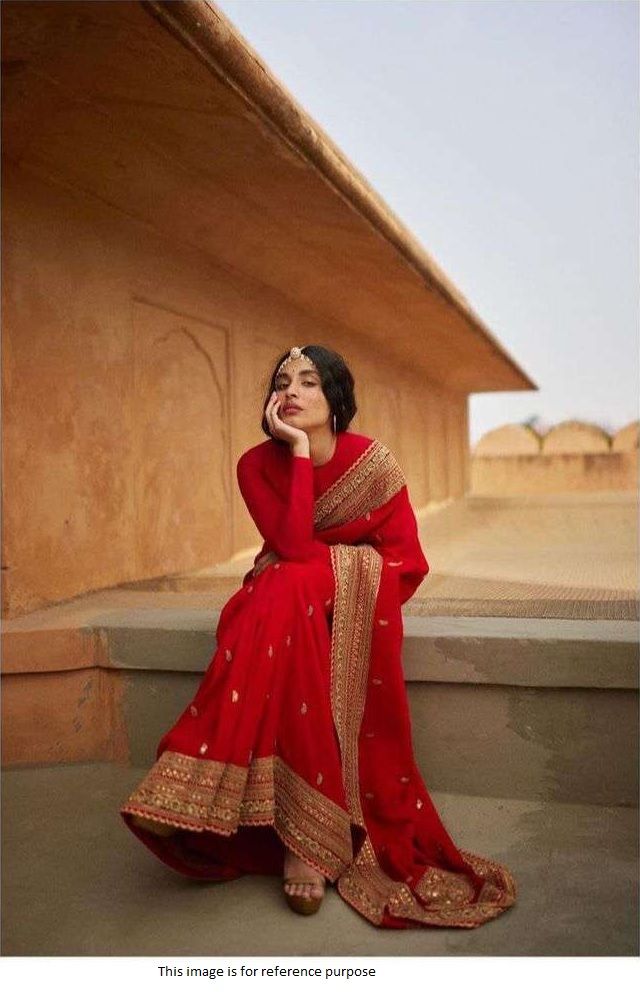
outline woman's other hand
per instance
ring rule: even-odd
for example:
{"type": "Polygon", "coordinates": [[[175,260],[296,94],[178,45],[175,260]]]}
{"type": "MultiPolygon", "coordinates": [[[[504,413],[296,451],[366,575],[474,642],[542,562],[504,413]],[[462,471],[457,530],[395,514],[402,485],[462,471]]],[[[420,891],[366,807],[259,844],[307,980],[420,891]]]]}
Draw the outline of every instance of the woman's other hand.
{"type": "Polygon", "coordinates": [[[271,431],[272,435],[285,441],[290,445],[294,455],[310,456],[309,440],[305,431],[289,425],[281,420],[278,413],[281,403],[276,392],[273,392],[265,410],[265,415],[271,431]]]}

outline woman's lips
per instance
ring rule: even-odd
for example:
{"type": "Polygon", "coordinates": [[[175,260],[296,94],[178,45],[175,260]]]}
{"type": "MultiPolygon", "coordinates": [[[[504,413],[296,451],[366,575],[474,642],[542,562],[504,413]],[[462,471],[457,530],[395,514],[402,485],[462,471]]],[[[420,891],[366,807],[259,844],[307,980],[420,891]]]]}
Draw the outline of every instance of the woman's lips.
{"type": "Polygon", "coordinates": [[[286,406],[283,410],[284,415],[285,414],[291,414],[296,413],[302,411],[300,410],[303,410],[296,406],[286,406]]]}

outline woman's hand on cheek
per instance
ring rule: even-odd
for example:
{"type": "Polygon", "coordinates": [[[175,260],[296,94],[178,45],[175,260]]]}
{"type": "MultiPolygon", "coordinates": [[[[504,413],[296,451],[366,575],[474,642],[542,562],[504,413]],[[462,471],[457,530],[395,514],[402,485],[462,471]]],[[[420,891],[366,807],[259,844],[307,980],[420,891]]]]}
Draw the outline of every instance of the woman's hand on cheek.
{"type": "Polygon", "coordinates": [[[278,414],[281,404],[276,392],[273,392],[265,410],[265,415],[271,431],[272,435],[287,442],[292,446],[299,444],[308,444],[308,437],[305,431],[289,425],[280,419],[278,414]]]}

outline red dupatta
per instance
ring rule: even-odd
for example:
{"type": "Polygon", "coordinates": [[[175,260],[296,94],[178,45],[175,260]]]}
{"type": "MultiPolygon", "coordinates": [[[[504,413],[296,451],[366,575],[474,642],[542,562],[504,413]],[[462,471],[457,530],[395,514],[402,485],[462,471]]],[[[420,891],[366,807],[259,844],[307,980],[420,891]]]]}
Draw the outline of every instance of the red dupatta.
{"type": "Polygon", "coordinates": [[[458,850],[441,822],[414,761],[410,720],[401,657],[403,632],[400,591],[402,577],[414,578],[411,588],[425,575],[424,560],[418,541],[403,548],[383,540],[398,534],[393,524],[408,504],[406,484],[401,468],[387,447],[374,440],[353,465],[314,502],[314,525],[318,537],[329,543],[336,590],[331,637],[331,707],[340,745],[344,787],[351,820],[362,829],[363,842],[352,862],[335,882],[340,895],[372,923],[390,928],[423,925],[475,927],[497,916],[515,903],[516,886],[506,867],[471,853],[458,850]]]}

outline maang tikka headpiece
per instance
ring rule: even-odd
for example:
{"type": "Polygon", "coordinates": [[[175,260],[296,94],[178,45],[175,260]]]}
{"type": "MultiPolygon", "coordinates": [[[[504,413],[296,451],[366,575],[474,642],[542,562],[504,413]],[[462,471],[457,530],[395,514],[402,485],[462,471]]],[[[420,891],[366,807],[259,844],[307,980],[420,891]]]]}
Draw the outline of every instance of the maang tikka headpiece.
{"type": "MultiPolygon", "coordinates": [[[[298,346],[294,346],[290,350],[289,354],[281,363],[276,373],[276,377],[290,361],[297,359],[303,356],[317,372],[317,367],[311,358],[298,346]]],[[[335,412],[333,415],[333,430],[334,436],[337,432],[337,422],[335,412]]]]}
{"type": "Polygon", "coordinates": [[[293,346],[290,350],[289,354],[280,365],[277,371],[278,375],[291,360],[299,359],[302,355],[306,358],[313,368],[317,370],[317,368],[313,360],[304,353],[301,348],[297,346],[293,346]]]}

